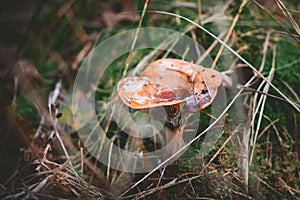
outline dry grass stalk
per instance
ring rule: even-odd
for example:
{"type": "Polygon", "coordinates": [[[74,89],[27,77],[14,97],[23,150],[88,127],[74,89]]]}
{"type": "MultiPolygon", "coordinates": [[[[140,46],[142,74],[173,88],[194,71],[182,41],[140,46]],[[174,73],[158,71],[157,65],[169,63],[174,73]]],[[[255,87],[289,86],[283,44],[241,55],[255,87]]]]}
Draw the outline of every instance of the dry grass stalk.
{"type": "MultiPolygon", "coordinates": [[[[246,192],[248,192],[249,171],[249,154],[250,150],[249,148],[251,133],[253,129],[250,127],[253,127],[253,118],[254,119],[253,115],[253,111],[251,107],[254,108],[253,104],[255,104],[255,96],[253,99],[249,96],[251,102],[250,108],[248,112],[248,119],[252,119],[251,122],[246,123],[246,125],[243,133],[241,151],[241,176],[243,177],[245,185],[246,192]]],[[[267,52],[269,44],[271,31],[268,31],[266,35],[264,44],[263,45],[263,50],[262,52],[263,56],[261,64],[259,70],[261,73],[265,65],[267,52]]]]}
{"type": "Polygon", "coordinates": [[[130,51],[128,56],[126,60],[126,63],[125,68],[123,72],[123,76],[121,77],[125,77],[125,76],[127,73],[131,58],[132,58],[133,52],[132,50],[134,49],[136,41],[137,41],[138,36],[140,28],[141,28],[144,17],[149,4],[149,0],[146,0],[144,4],[144,7],[142,12],[141,17],[139,21],[138,28],[137,26],[137,31],[135,33],[132,44],[131,45],[131,51],[130,51]]]}
{"type": "Polygon", "coordinates": [[[281,0],[274,0],[276,4],[281,11],[284,15],[289,21],[297,33],[299,37],[300,35],[300,28],[298,24],[294,19],[285,5],[281,0]]]}
{"type": "Polygon", "coordinates": [[[285,196],[284,195],[278,191],[265,181],[259,177],[259,176],[254,173],[250,171],[250,175],[252,175],[254,177],[269,188],[274,192],[280,196],[281,198],[285,196]]]}
{"type": "MultiPolygon", "coordinates": [[[[262,118],[266,100],[267,96],[268,95],[262,95],[258,101],[257,105],[252,108],[255,109],[253,112],[252,127],[254,127],[254,121],[256,117],[256,112],[257,114],[259,109],[260,109],[258,119],[258,121],[256,125],[256,129],[255,132],[252,132],[252,139],[251,141],[252,145],[252,149],[249,160],[249,164],[251,165],[254,153],[256,142],[259,131],[262,118]]],[[[276,47],[273,50],[273,56],[272,67],[269,73],[268,80],[271,82],[273,78],[275,69],[276,47]]],[[[269,84],[266,84],[263,89],[263,92],[267,94],[269,90],[270,87],[269,84]]],[[[259,91],[260,86],[262,87],[265,83],[264,80],[258,88],[259,91]]],[[[254,95],[257,96],[258,92],[254,95]]],[[[256,99],[255,96],[254,99],[256,99]]]]}
{"type": "MultiPolygon", "coordinates": [[[[234,18],[232,23],[228,31],[226,37],[225,35],[224,43],[227,43],[231,35],[236,24],[237,23],[242,11],[243,11],[243,10],[245,6],[248,1],[247,0],[243,0],[238,11],[238,12],[234,18]]],[[[222,45],[219,50],[212,64],[211,68],[213,68],[213,70],[222,53],[225,46],[222,45]]]]}
{"type": "Polygon", "coordinates": [[[235,134],[239,131],[240,125],[239,125],[234,129],[236,130],[233,130],[229,137],[225,140],[221,146],[217,151],[211,158],[208,162],[204,167],[202,171],[201,170],[201,174],[212,162],[220,153],[225,147],[228,142],[231,141],[231,140],[235,134]]]}
{"type": "MultiPolygon", "coordinates": [[[[150,195],[156,192],[161,191],[168,188],[185,182],[189,182],[193,180],[197,179],[201,177],[201,175],[196,175],[196,176],[188,178],[183,179],[177,178],[174,179],[163,185],[159,186],[156,187],[142,192],[138,193],[137,194],[124,197],[125,198],[129,198],[140,199],[145,198],[145,197],[150,195]]],[[[213,173],[212,171],[211,173],[213,173]]]]}
{"type": "Polygon", "coordinates": [[[252,0],[256,5],[264,11],[273,19],[286,31],[285,34],[287,34],[293,38],[296,42],[300,43],[299,38],[299,26],[293,18],[284,4],[279,0],[270,1],[252,0]],[[287,27],[286,28],[282,22],[281,16],[282,17],[288,20],[291,24],[297,33],[298,35],[293,34],[289,31],[287,27]],[[276,6],[279,8],[280,12],[281,13],[277,12],[275,6],[276,6]],[[275,9],[275,14],[274,15],[274,11],[275,9]],[[275,3],[276,5],[274,6],[275,3]],[[276,16],[277,13],[277,18],[276,16]],[[279,18],[278,16],[279,14],[279,18]]]}

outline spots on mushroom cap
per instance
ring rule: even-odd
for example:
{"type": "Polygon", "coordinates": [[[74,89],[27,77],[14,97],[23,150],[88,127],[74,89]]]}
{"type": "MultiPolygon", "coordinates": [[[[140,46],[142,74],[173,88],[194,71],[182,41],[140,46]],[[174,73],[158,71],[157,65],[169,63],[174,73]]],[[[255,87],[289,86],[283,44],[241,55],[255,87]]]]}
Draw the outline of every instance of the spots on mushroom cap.
{"type": "Polygon", "coordinates": [[[160,59],[149,64],[140,77],[131,77],[123,78],[118,84],[118,93],[125,104],[135,109],[141,109],[162,106],[173,106],[185,102],[189,110],[194,111],[198,109],[202,109],[210,105],[216,95],[218,87],[221,84],[220,73],[212,69],[210,69],[181,60],[175,59],[160,59]]]}

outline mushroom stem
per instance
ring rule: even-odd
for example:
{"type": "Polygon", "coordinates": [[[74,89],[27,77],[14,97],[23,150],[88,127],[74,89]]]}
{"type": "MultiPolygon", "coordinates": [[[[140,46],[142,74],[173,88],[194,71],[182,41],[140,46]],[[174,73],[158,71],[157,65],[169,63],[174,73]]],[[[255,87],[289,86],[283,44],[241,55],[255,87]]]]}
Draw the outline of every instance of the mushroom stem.
{"type": "MultiPolygon", "coordinates": [[[[174,154],[185,145],[185,143],[183,139],[183,130],[184,130],[183,126],[182,126],[178,128],[172,129],[166,126],[166,149],[164,152],[164,158],[166,159],[173,155],[174,154]]],[[[175,160],[180,157],[180,154],[179,154],[173,158],[172,161],[175,160]]]]}

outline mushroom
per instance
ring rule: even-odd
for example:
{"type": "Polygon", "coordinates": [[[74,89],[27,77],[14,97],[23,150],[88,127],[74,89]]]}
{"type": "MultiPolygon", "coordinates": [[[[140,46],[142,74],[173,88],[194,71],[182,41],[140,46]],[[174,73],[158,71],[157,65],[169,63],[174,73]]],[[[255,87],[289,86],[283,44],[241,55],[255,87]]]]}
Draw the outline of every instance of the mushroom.
{"type": "Polygon", "coordinates": [[[166,144],[170,144],[170,147],[164,153],[164,157],[166,158],[177,152],[185,144],[183,138],[183,130],[187,122],[185,118],[188,116],[182,116],[182,111],[190,113],[194,113],[207,107],[212,103],[217,94],[218,88],[221,84],[222,79],[220,73],[212,69],[207,68],[178,59],[160,59],[151,63],[150,63],[139,77],[134,77],[132,76],[123,78],[118,84],[117,89],[118,93],[124,104],[136,110],[143,110],[158,107],[165,107],[167,114],[167,118],[165,119],[166,139],[166,144]]]}

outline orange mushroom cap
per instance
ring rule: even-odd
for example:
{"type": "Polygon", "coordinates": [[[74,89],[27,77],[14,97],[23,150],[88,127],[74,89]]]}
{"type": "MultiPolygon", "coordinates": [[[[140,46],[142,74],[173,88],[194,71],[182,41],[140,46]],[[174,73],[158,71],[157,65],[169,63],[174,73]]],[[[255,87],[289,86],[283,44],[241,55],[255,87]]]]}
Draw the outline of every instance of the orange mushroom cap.
{"type": "Polygon", "coordinates": [[[163,106],[169,106],[177,104],[185,104],[185,106],[191,113],[203,109],[211,104],[217,93],[217,90],[221,83],[221,78],[220,73],[212,69],[205,68],[179,59],[161,59],[151,63],[146,68],[140,77],[125,77],[118,83],[117,90],[119,95],[124,103],[128,106],[134,109],[142,109],[163,106]]]}

